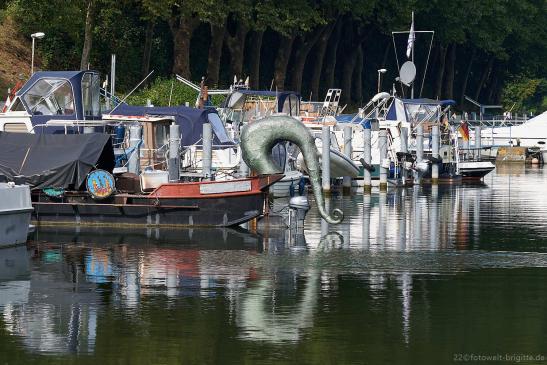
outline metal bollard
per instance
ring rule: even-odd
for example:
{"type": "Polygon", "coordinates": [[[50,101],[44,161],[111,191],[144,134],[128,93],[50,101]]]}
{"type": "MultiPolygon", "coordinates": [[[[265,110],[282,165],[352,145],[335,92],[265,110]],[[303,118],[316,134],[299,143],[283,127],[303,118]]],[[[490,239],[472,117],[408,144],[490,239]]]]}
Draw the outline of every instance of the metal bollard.
{"type": "Polygon", "coordinates": [[[379,130],[379,137],[378,141],[380,154],[380,184],[379,186],[381,191],[387,190],[387,185],[388,167],[386,167],[387,157],[387,130],[379,130]]]}
{"type": "Polygon", "coordinates": [[[323,192],[329,194],[331,190],[330,177],[330,127],[324,125],[322,128],[322,188],[323,192]]]}
{"type": "Polygon", "coordinates": [[[212,142],[213,138],[212,131],[212,127],[210,123],[204,123],[203,126],[203,131],[202,142],[203,146],[202,151],[202,173],[205,180],[211,180],[212,170],[212,142]]]}
{"type": "Polygon", "coordinates": [[[140,148],[142,137],[142,129],[141,125],[131,125],[130,128],[130,141],[129,139],[130,148],[132,151],[129,158],[128,163],[128,172],[135,173],[133,174],[140,175],[140,148]]]}
{"type": "MultiPolygon", "coordinates": [[[[343,130],[344,144],[344,154],[352,161],[352,138],[353,128],[350,126],[345,126],[343,130]]],[[[343,176],[343,193],[348,194],[351,192],[352,178],[351,176],[343,176]]]]}
{"type": "MultiPolygon", "coordinates": [[[[371,154],[371,144],[372,134],[370,128],[364,128],[364,161],[367,166],[371,166],[372,161],[371,154]]],[[[363,181],[364,179],[364,193],[371,193],[371,173],[368,169],[364,168],[363,181]]]]}
{"type": "MultiPolygon", "coordinates": [[[[423,160],[423,125],[419,124],[416,128],[416,167],[420,166],[419,165],[423,160]]],[[[421,182],[421,176],[422,172],[418,169],[416,168],[414,172],[414,184],[420,184],[421,182]]]]}
{"type": "Polygon", "coordinates": [[[481,128],[480,126],[476,126],[475,129],[475,148],[476,158],[479,162],[481,159],[481,149],[482,145],[481,136],[481,128]]]}
{"type": "MultiPolygon", "coordinates": [[[[407,154],[408,152],[408,128],[406,127],[402,127],[400,132],[401,150],[402,153],[407,154]]],[[[401,168],[401,183],[403,186],[406,184],[406,180],[408,173],[408,172],[405,165],[403,164],[401,168]]],[[[406,163],[406,158],[405,156],[404,163],[406,163]]]]}
{"type": "Polygon", "coordinates": [[[169,157],[168,164],[169,182],[176,182],[180,180],[180,126],[174,123],[170,125],[169,132],[169,157]]]}
{"type": "MultiPolygon", "coordinates": [[[[439,126],[435,124],[432,128],[432,156],[435,160],[439,158],[439,126]]],[[[439,165],[436,161],[432,163],[431,172],[431,181],[433,185],[438,184],[439,172],[439,165]]]]}

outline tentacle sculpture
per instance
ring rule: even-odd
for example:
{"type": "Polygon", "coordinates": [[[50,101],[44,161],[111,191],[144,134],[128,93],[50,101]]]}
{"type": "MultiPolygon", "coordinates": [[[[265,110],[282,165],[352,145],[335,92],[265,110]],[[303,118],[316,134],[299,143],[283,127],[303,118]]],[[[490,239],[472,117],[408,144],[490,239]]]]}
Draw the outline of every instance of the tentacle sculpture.
{"type": "Polygon", "coordinates": [[[248,124],[243,127],[241,133],[241,146],[243,159],[250,168],[254,170],[259,174],[271,174],[282,173],[271,157],[271,151],[273,146],[280,141],[289,141],[298,145],[305,160],[313,190],[320,214],[329,224],[337,224],[341,222],[343,218],[343,212],[339,209],[334,209],[331,216],[325,211],[324,199],[321,189],[319,160],[314,138],[306,126],[296,119],[288,116],[270,116],[248,124]]]}

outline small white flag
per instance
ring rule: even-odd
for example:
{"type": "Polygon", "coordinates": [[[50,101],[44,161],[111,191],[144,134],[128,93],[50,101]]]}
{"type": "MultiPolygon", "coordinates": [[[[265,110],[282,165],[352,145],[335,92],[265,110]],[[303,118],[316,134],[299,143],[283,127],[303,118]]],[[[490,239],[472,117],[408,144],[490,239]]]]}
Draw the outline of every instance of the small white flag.
{"type": "Polygon", "coordinates": [[[412,20],[412,22],[411,26],[407,43],[407,48],[406,52],[407,58],[411,59],[410,58],[411,54],[413,45],[415,40],[414,24],[414,20],[412,20]]]}

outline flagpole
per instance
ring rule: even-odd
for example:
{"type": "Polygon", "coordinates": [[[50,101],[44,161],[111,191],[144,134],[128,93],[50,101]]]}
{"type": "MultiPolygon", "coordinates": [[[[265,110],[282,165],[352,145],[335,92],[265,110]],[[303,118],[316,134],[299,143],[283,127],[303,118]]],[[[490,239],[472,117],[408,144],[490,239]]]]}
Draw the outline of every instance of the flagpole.
{"type": "MultiPolygon", "coordinates": [[[[412,61],[414,64],[414,47],[415,39],[414,37],[411,47],[412,45],[412,51],[411,49],[412,57],[412,61]]],[[[411,99],[415,98],[414,97],[414,82],[412,82],[411,89],[411,99]]],[[[412,24],[414,27],[414,11],[412,11],[412,24]]],[[[414,29],[413,30],[414,32],[414,29]]]]}

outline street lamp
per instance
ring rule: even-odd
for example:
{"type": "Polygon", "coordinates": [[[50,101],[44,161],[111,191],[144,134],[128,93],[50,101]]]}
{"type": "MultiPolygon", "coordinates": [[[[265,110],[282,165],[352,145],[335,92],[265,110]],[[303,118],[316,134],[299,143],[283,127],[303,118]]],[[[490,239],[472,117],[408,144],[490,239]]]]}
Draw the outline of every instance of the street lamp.
{"type": "Polygon", "coordinates": [[[32,42],[31,64],[31,75],[33,75],[34,54],[35,44],[35,39],[40,39],[44,38],[45,34],[46,33],[40,32],[35,33],[31,34],[32,42]]]}
{"type": "Polygon", "coordinates": [[[378,88],[377,92],[380,93],[381,89],[381,74],[383,74],[387,72],[387,70],[383,68],[377,70],[378,72],[378,88]]]}

